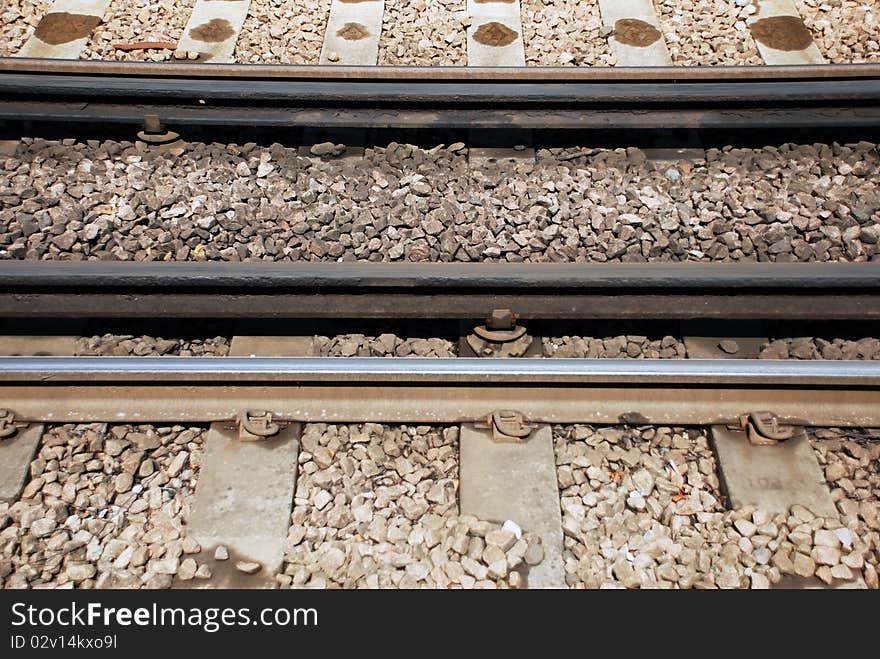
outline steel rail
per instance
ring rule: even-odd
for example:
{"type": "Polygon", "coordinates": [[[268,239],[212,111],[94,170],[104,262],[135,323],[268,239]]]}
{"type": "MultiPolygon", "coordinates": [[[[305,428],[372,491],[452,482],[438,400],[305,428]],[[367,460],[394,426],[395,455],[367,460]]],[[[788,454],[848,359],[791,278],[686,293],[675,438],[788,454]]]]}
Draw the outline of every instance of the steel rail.
{"type": "Polygon", "coordinates": [[[573,69],[440,69],[364,67],[295,67],[203,65],[130,65],[121,63],[17,61],[0,61],[0,118],[10,121],[79,122],[138,125],[151,113],[173,127],[201,125],[214,126],[446,129],[468,128],[554,130],[645,129],[689,128],[694,129],[871,128],[880,126],[880,67],[873,65],[801,67],[738,67],[727,70],[708,67],[696,71],[680,68],[615,70],[573,69]]]}
{"type": "Polygon", "coordinates": [[[511,308],[523,318],[562,319],[602,319],[880,319],[880,263],[776,264],[510,264],[166,263],[50,262],[0,261],[0,318],[96,317],[331,318],[430,318],[467,319],[483,317],[494,308],[511,308]]]}
{"type": "Polygon", "coordinates": [[[770,409],[791,422],[806,425],[880,426],[880,362],[816,362],[745,360],[547,360],[276,358],[0,358],[0,401],[20,420],[36,422],[198,422],[231,421],[248,409],[269,410],[278,420],[305,421],[417,423],[455,423],[477,420],[498,409],[517,409],[530,420],[548,423],[716,424],[734,422],[742,413],[770,409]]]}
{"type": "Polygon", "coordinates": [[[371,358],[317,357],[109,357],[14,356],[0,358],[0,381],[54,383],[93,381],[100,383],[138,381],[227,383],[231,382],[334,383],[364,382],[400,384],[404,386],[438,382],[528,384],[665,384],[712,385],[847,386],[880,387],[880,362],[807,360],[589,359],[371,358]]]}

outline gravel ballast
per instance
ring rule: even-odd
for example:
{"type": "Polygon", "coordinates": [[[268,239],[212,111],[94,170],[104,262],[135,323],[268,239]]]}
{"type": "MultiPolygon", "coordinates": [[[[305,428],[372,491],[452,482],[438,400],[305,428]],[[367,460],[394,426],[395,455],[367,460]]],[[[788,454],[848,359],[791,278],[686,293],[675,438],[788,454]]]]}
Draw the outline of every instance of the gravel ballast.
{"type": "Polygon", "coordinates": [[[169,355],[186,357],[195,356],[223,357],[228,355],[230,344],[228,337],[219,336],[200,339],[168,338],[119,334],[104,334],[78,338],[76,342],[76,355],[83,356],[154,356],[169,355]]]}
{"type": "Polygon", "coordinates": [[[520,0],[526,64],[530,66],[612,66],[617,63],[607,39],[610,32],[603,28],[597,0],[589,0],[582,2],[570,2],[566,0],[520,0]]]}
{"type": "Polygon", "coordinates": [[[576,336],[546,337],[542,340],[543,355],[547,357],[564,358],[605,358],[620,359],[629,358],[652,359],[666,359],[685,358],[687,353],[683,341],[671,336],[653,339],[646,336],[630,335],[621,335],[601,338],[576,336]]]}
{"type": "MultiPolygon", "coordinates": [[[[691,357],[683,339],[670,336],[655,338],[639,335],[621,335],[601,338],[581,336],[544,337],[542,343],[544,357],[566,358],[657,359],[682,359],[691,357]]],[[[790,338],[775,338],[761,345],[758,355],[758,359],[835,360],[880,360],[880,340],[868,337],[856,340],[837,338],[794,337],[790,338]]],[[[718,347],[725,352],[720,340],[718,347]]]]}
{"type": "Polygon", "coordinates": [[[876,2],[867,2],[863,0],[796,0],[799,12],[824,58],[830,63],[863,63],[880,61],[880,9],[876,2]]]}
{"type": "MultiPolygon", "coordinates": [[[[861,571],[866,585],[874,590],[880,588],[878,573],[880,569],[880,440],[880,430],[862,431],[847,429],[817,429],[812,434],[811,440],[840,514],[840,520],[849,531],[852,539],[852,551],[841,558],[841,562],[855,573],[861,571]]],[[[842,539],[847,541],[847,536],[843,534],[842,539]]],[[[843,542],[845,551],[847,543],[843,542]]]]}
{"type": "Polygon", "coordinates": [[[518,529],[509,531],[496,524],[458,513],[458,429],[423,426],[385,426],[377,424],[342,426],[310,424],[305,427],[301,445],[300,466],[284,571],[277,579],[282,586],[313,588],[521,588],[529,565],[539,562],[540,540],[526,532],[516,537],[518,529]]]}
{"type": "MultiPolygon", "coordinates": [[[[777,516],[751,507],[726,511],[706,429],[576,425],[553,427],[564,535],[566,582],[572,588],[724,588],[815,587],[853,583],[877,590],[880,555],[880,447],[877,432],[835,429],[810,429],[810,439],[840,514],[839,519],[821,519],[799,505],[777,516]]],[[[458,513],[458,431],[456,427],[309,424],[304,427],[296,492],[283,572],[275,578],[279,586],[299,588],[520,588],[528,584],[528,570],[543,554],[539,538],[509,523],[505,526],[458,513]]],[[[30,479],[18,502],[0,505],[0,588],[168,588],[174,580],[211,580],[210,568],[197,562],[201,546],[186,537],[184,521],[197,481],[206,429],[196,426],[66,425],[47,428],[31,467],[30,479]]]]}
{"type": "Polygon", "coordinates": [[[378,65],[411,66],[463,66],[467,64],[466,28],[470,21],[466,13],[466,2],[462,0],[386,0],[378,56],[378,65]]]}
{"type": "Polygon", "coordinates": [[[249,10],[236,44],[234,59],[238,63],[293,64],[318,64],[325,30],[330,11],[331,0],[251,0],[249,10]]]}
{"type": "Polygon", "coordinates": [[[362,334],[349,334],[330,337],[324,336],[315,336],[313,341],[314,355],[324,357],[378,357],[451,358],[457,356],[457,345],[449,340],[435,337],[423,338],[402,338],[390,333],[386,333],[376,336],[366,336],[362,334]]]}
{"type": "Polygon", "coordinates": [[[746,23],[747,19],[757,12],[756,0],[738,0],[734,2],[727,0],[655,0],[655,5],[666,44],[674,65],[687,66],[723,66],[762,65],[763,61],[746,23]]]}
{"type": "Polygon", "coordinates": [[[10,57],[16,55],[24,44],[33,33],[37,25],[52,5],[52,0],[4,0],[3,6],[0,10],[0,57],[10,57]]]}
{"type": "Polygon", "coordinates": [[[116,44],[129,45],[151,42],[177,44],[182,35],[196,0],[134,0],[124,3],[112,2],[103,22],[96,28],[81,55],[82,59],[104,60],[160,62],[172,59],[175,48],[139,48],[131,50],[117,49],[116,44]]]}
{"type": "Polygon", "coordinates": [[[48,427],[30,470],[31,477],[18,502],[0,505],[0,586],[7,588],[168,588],[186,554],[196,554],[199,548],[183,537],[182,519],[196,485],[205,434],[204,428],[88,424],[48,427]]]}
{"type": "MultiPolygon", "coordinates": [[[[649,161],[640,149],[540,149],[536,161],[471,172],[463,144],[424,149],[398,144],[367,149],[363,160],[299,156],[295,148],[191,144],[155,151],[123,142],[60,143],[26,139],[15,156],[0,160],[0,258],[20,259],[385,261],[630,262],[659,261],[868,261],[880,251],[880,157],[876,145],[788,145],[758,149],[709,149],[705,161],[670,163],[649,161]]],[[[313,152],[328,153],[321,144],[313,152]]]]}
{"type": "Polygon", "coordinates": [[[836,360],[880,360],[880,340],[873,338],[865,338],[857,340],[835,338],[831,339],[808,337],[774,339],[762,347],[759,355],[760,359],[787,359],[808,360],[813,359],[836,360]]]}
{"type": "MultiPolygon", "coordinates": [[[[877,523],[876,459],[880,456],[879,444],[864,446],[855,465],[850,458],[848,468],[854,479],[836,489],[835,499],[853,514],[843,520],[818,518],[802,506],[795,506],[786,514],[773,515],[753,507],[725,511],[713,456],[705,430],[658,427],[647,428],[572,426],[554,429],[563,519],[566,579],[573,588],[766,588],[791,584],[792,579],[807,580],[807,586],[851,582],[863,575],[866,586],[876,588],[877,534],[869,528],[877,523]],[[865,497],[857,505],[841,503],[851,497],[865,497]],[[872,481],[866,478],[874,466],[872,481]]],[[[837,463],[839,455],[827,459],[837,463]]]]}
{"type": "MultiPolygon", "coordinates": [[[[567,336],[541,338],[543,356],[549,358],[626,359],[683,359],[690,358],[684,340],[671,336],[653,338],[642,335],[620,335],[608,337],[567,336]]],[[[313,337],[312,350],[316,357],[378,357],[453,358],[458,356],[458,347],[455,341],[439,337],[402,337],[389,332],[375,336],[362,334],[318,335],[313,337]]],[[[223,357],[229,354],[231,340],[228,336],[169,338],[142,335],[108,334],[78,337],[74,354],[82,356],[192,356],[223,357]]],[[[868,337],[857,340],[834,338],[798,337],[773,339],[760,346],[759,359],[829,360],[880,360],[880,340],[868,337]]]]}

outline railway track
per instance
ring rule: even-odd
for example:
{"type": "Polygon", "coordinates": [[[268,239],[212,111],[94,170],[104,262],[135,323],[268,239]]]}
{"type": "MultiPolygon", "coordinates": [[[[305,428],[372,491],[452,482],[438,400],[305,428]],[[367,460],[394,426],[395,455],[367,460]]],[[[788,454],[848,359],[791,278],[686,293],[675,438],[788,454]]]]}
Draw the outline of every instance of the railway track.
{"type": "MultiPolygon", "coordinates": [[[[33,545],[55,567],[29,580],[107,586],[345,586],[584,587],[609,583],[660,587],[822,584],[876,587],[876,448],[862,429],[880,426],[880,362],[729,359],[312,358],[301,336],[234,333],[228,357],[0,357],[0,396],[8,410],[4,426],[17,434],[3,442],[6,497],[56,506],[115,501],[113,527],[97,546],[98,573],[82,551],[67,561],[33,545]],[[115,534],[130,525],[149,531],[166,550],[138,567],[111,555],[143,546],[136,532],[124,542],[115,534]],[[73,482],[78,472],[97,486],[97,501],[76,486],[65,496],[61,477],[73,482]],[[646,524],[645,545],[618,538],[627,524],[646,524]],[[667,543],[686,553],[679,564],[649,557],[667,543]],[[715,539],[703,557],[688,552],[705,532],[715,539]],[[737,559],[720,557],[724,543],[736,545],[737,559]],[[93,460],[83,473],[68,466],[93,460]],[[63,444],[57,437],[92,437],[63,444]],[[171,514],[164,526],[151,515],[171,514]]],[[[240,317],[252,331],[272,315],[305,322],[319,318],[454,319],[474,333],[493,331],[491,344],[520,341],[517,322],[529,333],[539,320],[633,319],[636,310],[612,303],[606,289],[658,296],[653,319],[771,320],[876,319],[874,265],[672,267],[631,267],[547,266],[527,270],[487,266],[241,266],[3,263],[3,315],[28,322],[75,315],[142,318],[148,309],[167,316],[240,317]],[[483,326],[473,313],[489,302],[518,302],[527,310],[510,328],[508,314],[495,312],[483,326]],[[708,291],[704,303],[684,306],[680,297],[708,291]],[[858,304],[830,305],[825,299],[858,295],[858,304]],[[314,306],[293,297],[298,289],[309,289],[314,306]],[[165,287],[189,298],[160,301],[165,287]],[[537,288],[545,304],[527,302],[537,288]],[[757,304],[771,291],[777,303],[757,304]]],[[[716,328],[712,339],[686,343],[691,350],[732,340],[716,328]]],[[[27,561],[17,561],[11,584],[27,580],[27,561]]]]}
{"type": "Polygon", "coordinates": [[[880,377],[877,161],[880,73],[872,10],[778,0],[686,12],[673,2],[426,2],[424,8],[379,0],[275,6],[263,1],[160,3],[161,26],[106,0],[82,7],[58,0],[3,17],[0,53],[0,120],[9,142],[0,143],[0,417],[0,584],[5,587],[153,588],[270,587],[324,588],[877,587],[880,552],[880,377]],[[35,132],[68,139],[17,138],[35,132]]]}

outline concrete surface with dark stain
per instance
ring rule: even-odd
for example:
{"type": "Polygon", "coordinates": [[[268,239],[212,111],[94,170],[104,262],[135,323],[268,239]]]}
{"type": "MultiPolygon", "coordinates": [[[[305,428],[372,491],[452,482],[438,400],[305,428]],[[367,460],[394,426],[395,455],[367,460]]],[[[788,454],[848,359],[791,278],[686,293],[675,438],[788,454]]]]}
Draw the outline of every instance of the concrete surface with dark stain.
{"type": "Polygon", "coordinates": [[[515,41],[518,36],[517,32],[498,22],[491,22],[482,25],[474,32],[474,40],[482,45],[503,47],[509,45],[515,41]]]}
{"type": "Polygon", "coordinates": [[[621,44],[636,47],[647,47],[658,41],[661,37],[660,31],[654,26],[647,22],[640,19],[630,18],[615,21],[613,37],[621,44]]]}
{"type": "Polygon", "coordinates": [[[369,36],[370,34],[366,27],[358,23],[351,22],[346,24],[336,32],[336,35],[341,38],[350,41],[355,41],[363,39],[369,36]]]}
{"type": "Polygon", "coordinates": [[[227,547],[228,559],[220,561],[214,558],[216,545],[211,547],[203,547],[198,554],[190,556],[184,555],[180,557],[181,561],[187,558],[193,558],[199,566],[206,563],[212,574],[210,579],[195,578],[190,580],[183,580],[175,576],[172,588],[183,590],[206,588],[233,589],[264,589],[276,587],[274,575],[268,574],[264,568],[253,574],[246,574],[236,568],[236,563],[240,561],[251,562],[251,558],[237,554],[232,549],[227,547]]]}
{"type": "Polygon", "coordinates": [[[232,25],[228,20],[224,19],[215,18],[194,28],[190,32],[190,37],[197,40],[209,43],[217,43],[222,42],[234,36],[235,32],[232,25]]]}
{"type": "Polygon", "coordinates": [[[101,23],[101,16],[74,14],[63,12],[50,12],[43,17],[37,26],[34,33],[36,37],[45,43],[52,45],[61,45],[75,40],[89,37],[94,29],[101,23]]]}
{"type": "Polygon", "coordinates": [[[794,16],[775,16],[757,20],[749,25],[750,32],[756,41],[772,49],[783,51],[794,51],[806,49],[814,42],[812,36],[801,18],[794,16]]]}

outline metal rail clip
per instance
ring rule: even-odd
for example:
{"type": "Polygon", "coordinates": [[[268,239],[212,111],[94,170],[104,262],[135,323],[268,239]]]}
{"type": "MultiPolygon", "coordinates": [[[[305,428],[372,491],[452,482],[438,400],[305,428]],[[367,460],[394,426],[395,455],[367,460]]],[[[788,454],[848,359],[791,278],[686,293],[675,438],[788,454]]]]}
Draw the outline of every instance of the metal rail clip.
{"type": "Polygon", "coordinates": [[[274,422],[271,413],[266,411],[245,410],[241,415],[240,420],[238,438],[241,441],[259,441],[264,440],[277,434],[280,430],[280,425],[274,422]]]}
{"type": "Polygon", "coordinates": [[[476,428],[492,429],[492,440],[496,442],[514,442],[519,443],[525,441],[536,427],[534,424],[526,423],[522,414],[513,410],[498,410],[489,415],[484,422],[478,422],[474,424],[476,428]]]}
{"type": "Polygon", "coordinates": [[[796,426],[781,424],[779,418],[775,413],[767,411],[760,411],[742,415],[739,420],[740,427],[747,432],[747,437],[752,445],[761,446],[771,446],[790,439],[794,437],[796,432],[796,426]]]}
{"type": "Polygon", "coordinates": [[[175,141],[179,139],[179,134],[175,132],[165,129],[158,115],[149,114],[144,116],[144,129],[136,134],[139,139],[148,144],[159,145],[167,144],[175,141]]]}
{"type": "Polygon", "coordinates": [[[533,341],[533,337],[528,334],[526,328],[517,324],[518,315],[509,309],[494,309],[486,319],[485,324],[474,327],[473,333],[466,337],[467,343],[477,356],[484,357],[520,357],[525,355],[533,341]]]}
{"type": "Polygon", "coordinates": [[[5,410],[0,410],[0,439],[4,439],[9,438],[15,435],[18,429],[16,425],[14,425],[14,415],[11,411],[5,410]]]}

